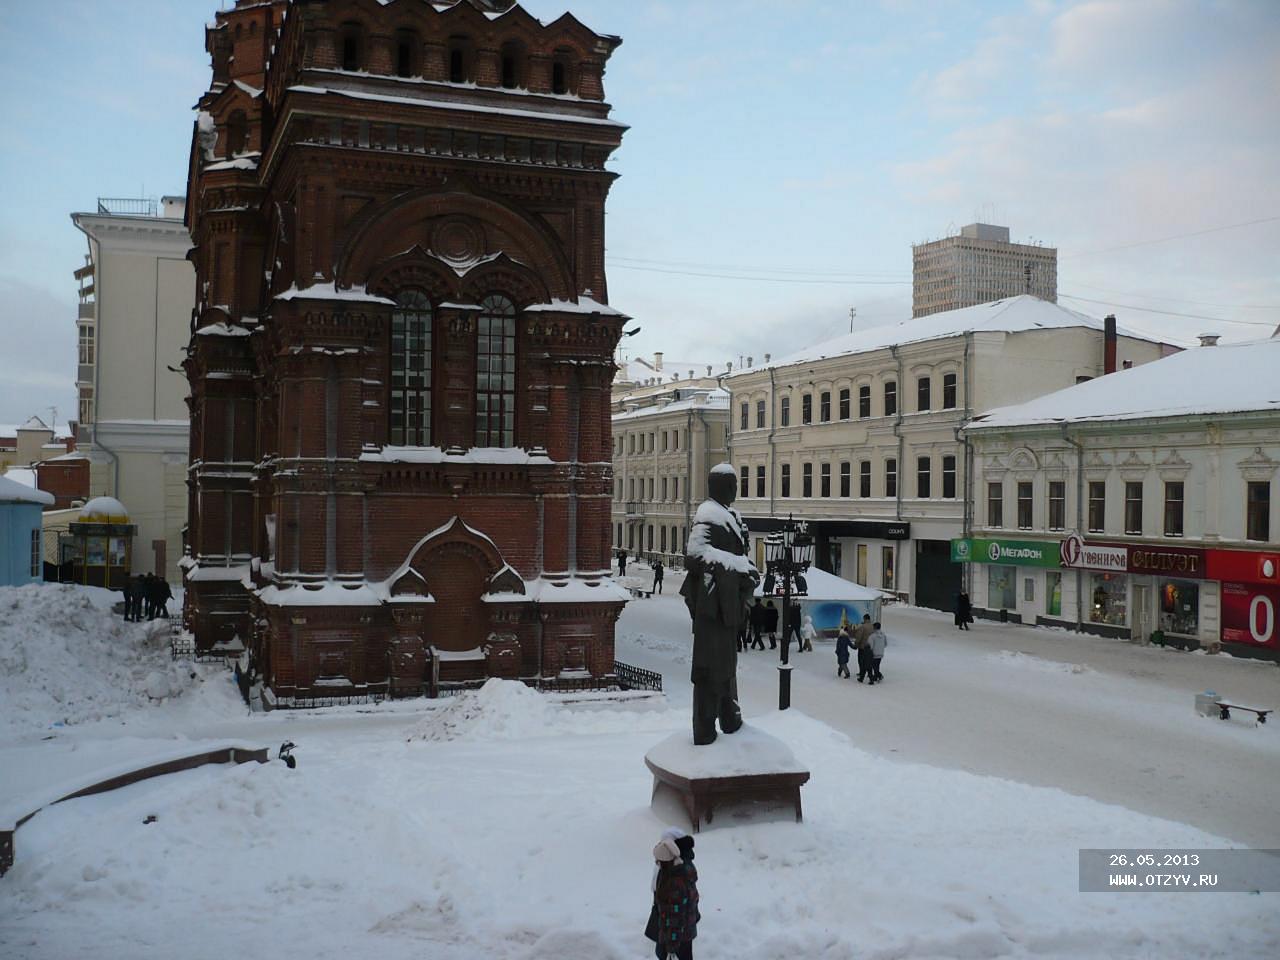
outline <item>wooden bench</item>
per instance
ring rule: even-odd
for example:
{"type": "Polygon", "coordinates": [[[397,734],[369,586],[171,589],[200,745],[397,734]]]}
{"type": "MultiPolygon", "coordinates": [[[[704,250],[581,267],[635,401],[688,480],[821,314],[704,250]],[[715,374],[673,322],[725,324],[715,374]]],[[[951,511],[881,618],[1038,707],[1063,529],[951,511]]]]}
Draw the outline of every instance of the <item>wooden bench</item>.
{"type": "Polygon", "coordinates": [[[796,823],[802,822],[801,786],[811,778],[809,772],[793,772],[690,779],[663,768],[646,757],[645,762],[654,777],[654,796],[660,784],[666,784],[680,794],[690,818],[694,833],[699,833],[703,818],[709,825],[713,819],[716,804],[744,800],[780,800],[794,805],[796,823]]]}
{"type": "Polygon", "coordinates": [[[1219,711],[1220,719],[1225,720],[1230,719],[1230,712],[1232,709],[1248,711],[1257,715],[1257,723],[1265,725],[1267,716],[1270,712],[1274,712],[1274,708],[1270,709],[1264,709],[1234,704],[1230,704],[1222,701],[1216,701],[1216,705],[1219,711]]]}

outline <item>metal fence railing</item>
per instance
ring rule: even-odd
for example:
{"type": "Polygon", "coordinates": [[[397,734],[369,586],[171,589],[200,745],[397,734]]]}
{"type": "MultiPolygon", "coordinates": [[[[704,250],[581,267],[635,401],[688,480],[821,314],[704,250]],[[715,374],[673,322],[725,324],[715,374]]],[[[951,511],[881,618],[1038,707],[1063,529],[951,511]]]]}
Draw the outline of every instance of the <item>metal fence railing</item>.
{"type": "Polygon", "coordinates": [[[663,679],[660,673],[639,668],[616,660],[613,667],[620,689],[648,690],[661,692],[663,688],[663,679]]]}
{"type": "Polygon", "coordinates": [[[157,201],[153,198],[100,198],[98,200],[98,213],[107,215],[156,217],[158,213],[157,201]]]}

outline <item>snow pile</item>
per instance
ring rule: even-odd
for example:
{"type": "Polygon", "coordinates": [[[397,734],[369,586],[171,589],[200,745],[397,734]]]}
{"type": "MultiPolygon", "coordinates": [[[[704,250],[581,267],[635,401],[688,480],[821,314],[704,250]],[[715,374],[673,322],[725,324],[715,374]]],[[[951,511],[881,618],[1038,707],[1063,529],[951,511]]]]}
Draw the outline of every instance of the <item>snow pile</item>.
{"type": "Polygon", "coordinates": [[[1083,664],[1061,662],[1042,658],[1018,651],[1003,650],[987,655],[987,660],[1000,665],[1049,673],[1062,673],[1071,675],[1090,674],[1096,672],[1083,664]]]}
{"type": "Polygon", "coordinates": [[[168,622],[128,623],[111,611],[120,594],[107,590],[63,584],[34,584],[0,588],[0,701],[8,706],[0,715],[0,732],[13,735],[43,729],[55,723],[77,724],[115,716],[129,708],[178,696],[193,683],[193,664],[170,659],[168,622]]]}
{"type": "Polygon", "coordinates": [[[548,736],[598,734],[668,729],[686,719],[682,712],[677,717],[663,705],[662,710],[621,708],[606,700],[569,706],[557,695],[538,692],[523,682],[491,678],[481,688],[454,697],[444,706],[430,711],[413,729],[407,738],[411,741],[497,741],[548,736]]]}

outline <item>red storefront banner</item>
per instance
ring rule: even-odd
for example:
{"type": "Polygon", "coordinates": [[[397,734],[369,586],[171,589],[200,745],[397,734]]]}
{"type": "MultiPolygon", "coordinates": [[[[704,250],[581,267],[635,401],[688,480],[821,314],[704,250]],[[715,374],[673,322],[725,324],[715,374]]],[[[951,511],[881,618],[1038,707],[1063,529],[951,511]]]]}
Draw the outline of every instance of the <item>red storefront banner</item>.
{"type": "Polygon", "coordinates": [[[1225,643],[1234,643],[1280,649],[1280,623],[1276,620],[1280,612],[1280,586],[1223,582],[1221,586],[1221,640],[1225,643]]]}
{"type": "Polygon", "coordinates": [[[1205,549],[1187,548],[1158,545],[1133,544],[1129,546],[1128,572],[1184,579],[1207,579],[1205,549]]]}
{"type": "Polygon", "coordinates": [[[1240,583],[1256,583],[1280,585],[1280,553],[1236,550],[1211,549],[1206,551],[1206,566],[1208,579],[1240,583]]]}

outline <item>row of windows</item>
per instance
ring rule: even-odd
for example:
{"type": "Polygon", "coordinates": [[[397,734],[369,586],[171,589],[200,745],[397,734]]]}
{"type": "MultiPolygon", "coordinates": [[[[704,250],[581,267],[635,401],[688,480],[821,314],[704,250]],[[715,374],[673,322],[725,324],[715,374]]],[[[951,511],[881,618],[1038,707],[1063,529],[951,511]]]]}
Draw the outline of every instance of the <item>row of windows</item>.
{"type": "MultiPolygon", "coordinates": [[[[499,83],[505,90],[527,87],[530,58],[523,44],[518,41],[508,41],[499,50],[499,83]]],[[[456,36],[449,38],[447,52],[447,76],[450,83],[473,83],[477,80],[475,44],[468,37],[456,36]]],[[[394,75],[406,78],[423,75],[422,41],[414,30],[402,29],[394,34],[394,75]]],[[[355,23],[347,23],[342,26],[341,47],[341,66],[344,71],[354,72],[368,69],[367,41],[363,27],[355,23]]],[[[551,89],[554,94],[571,94],[575,78],[575,54],[566,47],[554,51],[551,67],[551,89]]]]}
{"type": "MultiPolygon", "coordinates": [[[[389,403],[389,440],[392,445],[431,446],[433,441],[433,307],[422,291],[410,290],[397,295],[391,328],[389,403]]],[[[483,298],[477,323],[475,401],[475,445],[482,447],[513,447],[515,434],[516,312],[513,302],[499,293],[483,298]]]]}
{"type": "MultiPolygon", "coordinates": [[[[957,459],[953,454],[941,457],[940,481],[935,487],[932,457],[921,456],[916,459],[915,482],[915,496],[922,499],[933,498],[936,491],[943,499],[954,499],[957,495],[957,459]]],[[[824,498],[853,496],[853,462],[843,461],[835,465],[828,462],[818,463],[816,496],[824,498]],[[838,467],[838,474],[833,477],[833,466],[838,467]]],[[[741,466],[739,477],[739,498],[766,497],[766,466],[741,466]]],[[[883,470],[883,496],[895,498],[898,494],[898,466],[896,458],[886,458],[883,470]]],[[[868,498],[872,496],[872,463],[868,460],[858,461],[857,497],[868,498]]],[[[810,462],[800,463],[799,497],[810,498],[815,496],[814,464],[810,462]]],[[[792,463],[779,464],[779,497],[792,498],[792,463]]]]}
{"type": "MultiPolygon", "coordinates": [[[[628,477],[626,486],[627,500],[656,502],[679,501],[681,494],[680,477],[674,476],[657,478],[651,477],[628,477]]],[[[621,483],[615,483],[615,500],[622,500],[623,487],[621,483]]]]}
{"type": "MultiPolygon", "coordinates": [[[[1270,541],[1270,482],[1247,482],[1246,487],[1246,539],[1265,542],[1270,541]]],[[[1180,538],[1184,533],[1185,487],[1182,481],[1166,481],[1163,486],[1163,536],[1180,538]]],[[[1145,486],[1142,481],[1126,481],[1124,485],[1123,510],[1123,532],[1130,535],[1144,535],[1144,500],[1145,486]]],[[[1089,481],[1087,495],[1087,532],[1102,533],[1107,530],[1108,512],[1107,484],[1103,481],[1089,481]]],[[[1066,482],[1050,480],[1047,485],[1047,508],[1046,527],[1050,530],[1066,530],[1066,482]]],[[[1018,481],[1015,486],[1016,524],[1018,529],[1034,529],[1034,487],[1032,481],[1018,481]]],[[[987,526],[993,528],[1004,527],[1004,483],[990,481],[987,485],[987,526]]]]}
{"type": "MultiPolygon", "coordinates": [[[[625,548],[632,551],[638,550],[652,552],[656,549],[661,553],[683,553],[686,547],[685,541],[684,526],[647,524],[645,527],[629,526],[626,530],[625,548]]],[[[614,547],[619,549],[623,548],[623,524],[619,523],[615,525],[614,547]]]]}
{"type": "MultiPolygon", "coordinates": [[[[852,420],[852,394],[850,388],[843,388],[836,395],[838,406],[834,411],[837,415],[833,418],[833,395],[831,391],[822,391],[817,396],[817,422],[824,423],[835,420],[852,420]]],[[[942,376],[941,409],[954,409],[957,405],[957,374],[948,372],[942,376]]],[[[925,376],[917,379],[916,412],[932,411],[932,378],[925,376]]],[[[891,380],[883,385],[882,416],[896,415],[898,406],[897,383],[891,380]]],[[[872,418],[872,391],[870,385],[861,385],[858,389],[857,419],[872,418]]],[[[800,397],[800,424],[806,425],[814,422],[814,394],[806,393],[800,397]]],[[[766,399],[756,399],[754,406],[754,426],[758,429],[767,427],[766,399]]],[[[791,398],[783,395],[779,402],[779,427],[791,426],[791,398]]],[[[752,410],[750,402],[741,402],[740,407],[740,430],[751,430],[752,410]]]]}
{"type": "Polygon", "coordinates": [[[624,436],[620,435],[614,437],[614,456],[622,456],[624,441],[627,455],[649,452],[672,452],[681,450],[681,431],[677,429],[669,430],[629,433],[624,436]]]}

